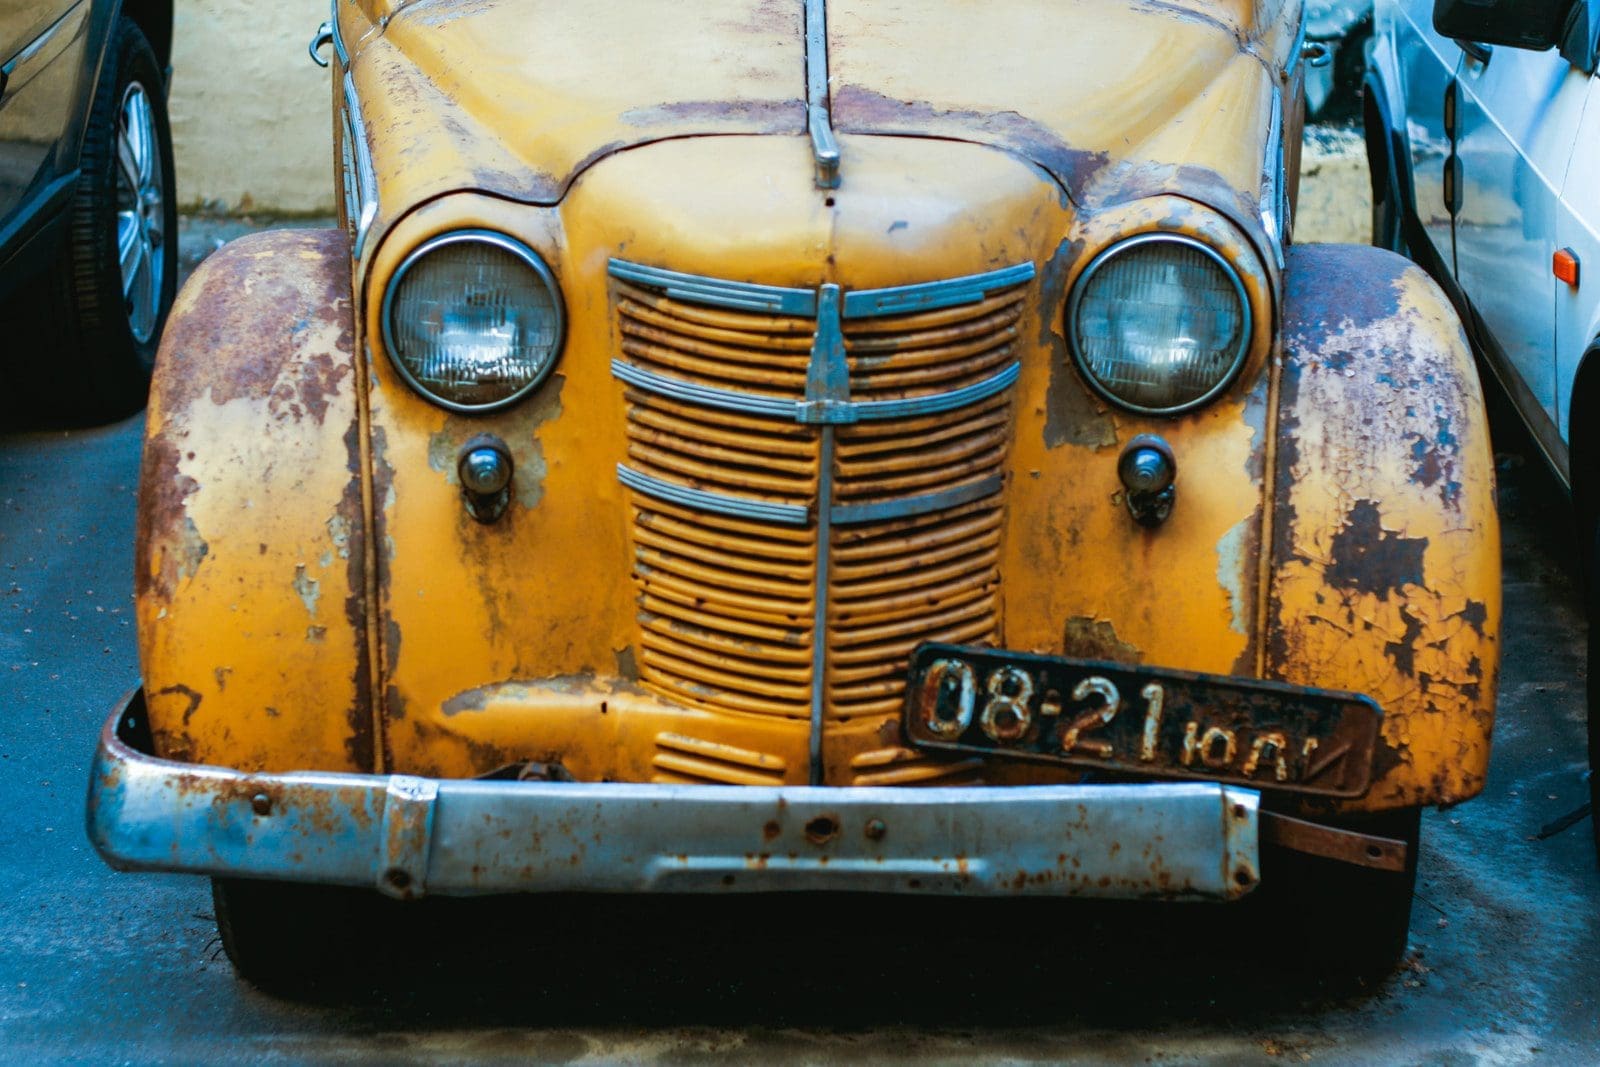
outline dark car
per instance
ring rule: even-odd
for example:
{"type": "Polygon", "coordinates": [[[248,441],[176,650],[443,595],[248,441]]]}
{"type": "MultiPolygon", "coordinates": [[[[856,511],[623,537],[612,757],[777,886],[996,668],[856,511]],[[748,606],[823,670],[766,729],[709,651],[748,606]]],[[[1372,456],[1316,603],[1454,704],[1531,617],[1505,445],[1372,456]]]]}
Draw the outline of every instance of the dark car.
{"type": "Polygon", "coordinates": [[[177,270],[174,172],[166,103],[173,21],[171,0],[0,0],[0,354],[9,394],[29,411],[100,420],[130,413],[142,406],[160,333],[173,300],[177,270]]]}

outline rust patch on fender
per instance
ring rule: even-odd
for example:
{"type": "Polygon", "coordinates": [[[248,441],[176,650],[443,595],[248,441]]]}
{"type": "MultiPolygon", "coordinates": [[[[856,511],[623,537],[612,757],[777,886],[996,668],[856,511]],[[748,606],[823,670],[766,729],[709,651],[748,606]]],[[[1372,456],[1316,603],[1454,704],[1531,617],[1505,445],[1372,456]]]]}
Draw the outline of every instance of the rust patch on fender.
{"type": "Polygon", "coordinates": [[[349,591],[343,606],[345,617],[355,636],[356,664],[352,681],[353,700],[345,713],[349,729],[346,750],[353,765],[377,770],[372,702],[375,680],[369,651],[368,630],[370,624],[366,569],[370,544],[366,524],[362,489],[365,476],[361,453],[362,428],[359,419],[352,421],[343,438],[346,451],[346,468],[350,475],[330,526],[332,532],[335,519],[345,532],[343,545],[335,535],[334,541],[345,561],[346,587],[349,591]]]}
{"type": "Polygon", "coordinates": [[[1078,616],[1068,619],[1065,624],[1063,638],[1063,656],[1131,664],[1143,663],[1143,654],[1140,649],[1119,639],[1111,621],[1078,616]]]}
{"type": "Polygon", "coordinates": [[[136,521],[135,590],[140,601],[149,597],[170,603],[180,579],[193,575],[210,550],[186,511],[187,500],[201,488],[196,480],[180,472],[181,452],[176,443],[167,435],[159,435],[146,440],[141,463],[140,490],[136,521]]]}
{"type": "Polygon", "coordinates": [[[1325,578],[1334,585],[1374,594],[1385,599],[1408,585],[1421,585],[1423,581],[1423,561],[1429,543],[1426,538],[1411,538],[1383,528],[1378,504],[1370,500],[1358,500],[1347,516],[1346,525],[1332,538],[1333,558],[1324,571],[1325,578]]]}
{"type": "Polygon", "coordinates": [[[1498,648],[1498,532],[1493,506],[1493,461],[1471,353],[1446,299],[1411,263],[1375,249],[1300,246],[1289,250],[1276,466],[1271,475],[1276,497],[1271,586],[1267,593],[1267,673],[1284,681],[1359,691],[1375,698],[1384,709],[1382,742],[1373,756],[1374,784],[1368,796],[1339,810],[1377,810],[1466,799],[1482,789],[1493,720],[1498,648]]]}
{"type": "Polygon", "coordinates": [[[142,474],[136,572],[141,654],[164,751],[226,765],[267,767],[278,762],[343,770],[371,770],[373,724],[367,701],[364,482],[347,241],[342,231],[276,231],[241,239],[207,260],[184,291],[157,361],[142,474]],[[228,622],[232,610],[252,616],[244,632],[228,622]]]}
{"type": "Polygon", "coordinates": [[[337,350],[350,351],[353,325],[344,265],[348,262],[348,240],[342,229],[273,231],[242,237],[205,261],[186,288],[185,314],[174,316],[163,338],[160,360],[170,368],[163,376],[162,408],[181,412],[209,394],[211,403],[221,405],[240,398],[266,402],[273,418],[321,422],[351,367],[350,362],[333,360],[326,347],[331,330],[337,350]],[[293,354],[277,359],[216,360],[214,352],[236,347],[240,337],[251,337],[262,348],[293,354]],[[305,271],[262,270],[263,260],[281,261],[292,258],[306,263],[305,271]],[[285,323],[283,336],[261,335],[262,323],[285,323]],[[309,357],[299,357],[316,339],[309,357]]]}

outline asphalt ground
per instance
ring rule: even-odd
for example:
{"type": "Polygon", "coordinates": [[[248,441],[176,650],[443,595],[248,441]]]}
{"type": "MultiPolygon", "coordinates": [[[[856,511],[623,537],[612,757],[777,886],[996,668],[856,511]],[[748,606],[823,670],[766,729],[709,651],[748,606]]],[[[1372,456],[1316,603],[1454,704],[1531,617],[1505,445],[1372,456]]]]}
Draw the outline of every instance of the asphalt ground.
{"type": "MultiPolygon", "coordinates": [[[[1505,653],[1494,755],[1485,795],[1453,810],[1428,812],[1408,959],[1395,975],[1369,986],[1328,975],[1296,948],[1318,915],[1240,907],[820,898],[662,899],[613,898],[440,902],[384,913],[385,934],[369,982],[295,1002],[272,998],[237,980],[217,944],[206,883],[196,878],[111,873],[83,838],[83,798],[94,739],[114,700],[138,677],[132,620],[131,553],[141,419],[87,431],[0,431],[0,945],[0,1060],[111,1062],[327,1061],[946,1062],[1499,1064],[1600,1062],[1596,912],[1600,888],[1588,821],[1541,840],[1539,830],[1586,800],[1583,717],[1584,625],[1566,499],[1511,419],[1496,420],[1505,555],[1505,653]]],[[[186,222],[189,258],[249,223],[186,222]]]]}

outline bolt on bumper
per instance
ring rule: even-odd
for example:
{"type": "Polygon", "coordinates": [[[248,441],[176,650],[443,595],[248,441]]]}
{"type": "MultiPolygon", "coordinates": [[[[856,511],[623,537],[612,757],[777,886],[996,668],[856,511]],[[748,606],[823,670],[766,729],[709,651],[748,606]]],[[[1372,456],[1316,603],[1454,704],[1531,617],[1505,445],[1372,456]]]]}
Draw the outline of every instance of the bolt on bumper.
{"type": "Polygon", "coordinates": [[[632,892],[843,891],[963,895],[1232,900],[1250,891],[1259,881],[1257,792],[1210,783],[932,788],[686,786],[658,784],[530,782],[308,772],[262,774],[162,760],[152,752],[141,689],[122,699],[102,732],[91,775],[87,817],[89,838],[112,868],[374,887],[396,897],[551,891],[632,892]]]}

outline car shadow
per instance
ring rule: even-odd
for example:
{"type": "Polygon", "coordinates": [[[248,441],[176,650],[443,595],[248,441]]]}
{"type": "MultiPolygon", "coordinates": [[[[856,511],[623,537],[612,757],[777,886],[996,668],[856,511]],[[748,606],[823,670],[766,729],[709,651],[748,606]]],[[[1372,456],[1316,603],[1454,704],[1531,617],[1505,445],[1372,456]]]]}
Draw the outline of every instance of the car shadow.
{"type": "Polygon", "coordinates": [[[306,985],[294,999],[341,1007],[369,1026],[455,1029],[506,1026],[760,1026],[863,1030],[891,1024],[938,1029],[1036,1027],[1043,1023],[1118,1028],[1181,1027],[1203,1017],[1208,1026],[1259,1025],[1276,1013],[1300,1015],[1320,1005],[1379,996],[1394,978],[1373,982],[1328,971],[1296,949],[1296,930],[1319,917],[1295,914],[1293,902],[1267,899],[1230,905],[1016,899],[947,899],[785,894],[718,897],[561,896],[428,901],[377,908],[378,945],[356,981],[306,985]]]}

